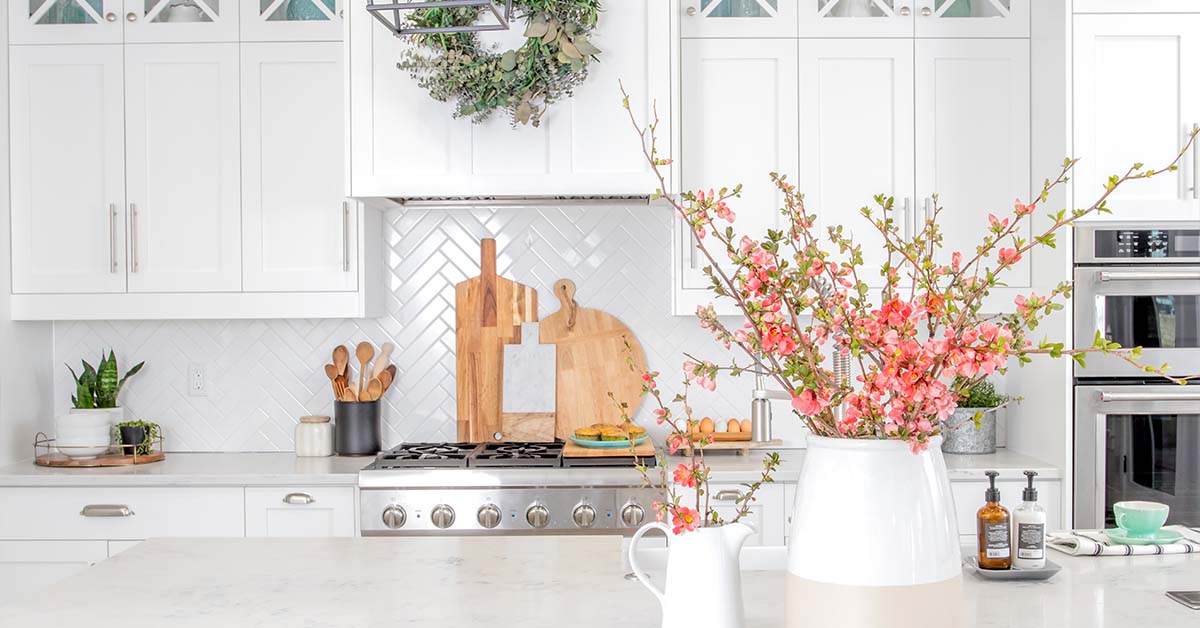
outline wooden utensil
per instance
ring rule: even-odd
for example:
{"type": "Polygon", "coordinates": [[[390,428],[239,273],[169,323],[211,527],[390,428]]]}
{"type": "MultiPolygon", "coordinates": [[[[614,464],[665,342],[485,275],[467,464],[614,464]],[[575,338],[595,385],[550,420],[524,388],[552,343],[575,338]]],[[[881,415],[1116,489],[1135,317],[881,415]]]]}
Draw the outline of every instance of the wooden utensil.
{"type": "Polygon", "coordinates": [[[394,345],[390,342],[386,342],[381,347],[379,352],[375,357],[375,362],[372,367],[370,375],[371,378],[379,378],[389,365],[390,356],[394,349],[394,345]]]}
{"type": "Polygon", "coordinates": [[[394,367],[390,367],[389,369],[385,369],[380,375],[379,380],[381,383],[383,388],[383,392],[386,392],[393,380],[394,367]]]}
{"type": "Polygon", "coordinates": [[[338,373],[346,376],[349,381],[349,373],[347,372],[349,360],[349,350],[343,345],[338,345],[333,351],[332,357],[334,366],[338,373]]]}
{"type": "Polygon", "coordinates": [[[458,437],[459,441],[476,442],[491,440],[492,434],[501,430],[501,397],[503,365],[503,345],[520,339],[520,323],[537,321],[537,295],[534,289],[496,275],[496,243],[494,239],[483,239],[480,248],[480,275],[456,284],[456,372],[458,437]]]}
{"type": "Polygon", "coordinates": [[[381,380],[374,378],[370,380],[370,381],[364,395],[366,401],[376,401],[382,396],[383,390],[383,386],[381,380]]]}
{"type": "Polygon", "coordinates": [[[359,342],[356,348],[356,357],[360,365],[359,376],[358,391],[365,391],[364,386],[364,382],[365,376],[368,372],[368,365],[375,354],[373,346],[368,342],[359,342]]]}
{"type": "Polygon", "coordinates": [[[621,412],[607,395],[611,390],[617,401],[629,403],[628,413],[633,416],[641,402],[642,373],[646,370],[644,353],[634,334],[617,318],[598,310],[580,307],[575,299],[576,288],[572,280],[562,279],[554,284],[554,291],[561,304],[560,310],[543,319],[540,326],[540,342],[556,344],[557,367],[556,390],[556,436],[568,441],[575,429],[597,423],[620,424],[621,412]],[[632,357],[634,364],[633,370],[627,364],[627,357],[632,357]]]}
{"type": "Polygon", "coordinates": [[[348,386],[346,375],[338,375],[334,381],[335,391],[335,395],[337,399],[342,399],[348,386]]]}
{"type": "Polygon", "coordinates": [[[325,364],[324,369],[325,373],[332,383],[335,396],[336,398],[338,395],[338,391],[337,380],[338,374],[334,365],[330,364],[325,364]]]}
{"type": "Polygon", "coordinates": [[[343,389],[341,396],[341,401],[346,402],[355,402],[359,401],[356,392],[350,387],[348,386],[343,389]]]}
{"type": "Polygon", "coordinates": [[[556,350],[554,345],[539,343],[538,323],[522,323],[519,344],[508,344],[503,347],[503,359],[501,433],[503,441],[516,442],[549,442],[555,439],[555,418],[556,350]]]}

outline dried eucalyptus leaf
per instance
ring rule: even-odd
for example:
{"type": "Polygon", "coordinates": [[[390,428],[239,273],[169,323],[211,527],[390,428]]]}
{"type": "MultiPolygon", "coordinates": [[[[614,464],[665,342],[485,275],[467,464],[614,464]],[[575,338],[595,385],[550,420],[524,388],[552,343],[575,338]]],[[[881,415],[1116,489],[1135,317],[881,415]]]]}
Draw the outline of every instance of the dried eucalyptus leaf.
{"type": "Polygon", "coordinates": [[[531,21],[527,26],[524,35],[527,38],[539,38],[545,35],[549,29],[549,24],[545,21],[540,19],[536,21],[531,21]]]}
{"type": "Polygon", "coordinates": [[[559,44],[561,52],[571,59],[582,59],[583,55],[579,49],[565,37],[559,39],[559,44]]]}
{"type": "Polygon", "coordinates": [[[515,119],[522,124],[527,124],[532,116],[533,112],[532,106],[527,102],[523,102],[516,107],[514,114],[515,119]]]}
{"type": "Polygon", "coordinates": [[[559,34],[559,26],[557,20],[551,20],[547,25],[547,31],[542,37],[542,42],[548,44],[556,39],[559,34]]]}
{"type": "Polygon", "coordinates": [[[516,51],[510,50],[501,55],[500,66],[503,71],[511,71],[516,67],[517,59],[516,51]]]}
{"type": "Polygon", "coordinates": [[[590,56],[599,54],[601,51],[592,44],[584,37],[576,37],[573,42],[575,46],[582,55],[590,56]]]}

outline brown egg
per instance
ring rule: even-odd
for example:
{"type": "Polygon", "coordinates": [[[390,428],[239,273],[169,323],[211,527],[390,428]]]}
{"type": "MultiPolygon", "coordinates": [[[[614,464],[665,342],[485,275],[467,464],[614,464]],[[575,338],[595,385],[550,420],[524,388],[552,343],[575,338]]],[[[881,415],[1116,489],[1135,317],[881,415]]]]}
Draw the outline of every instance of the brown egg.
{"type": "Polygon", "coordinates": [[[687,429],[688,433],[694,434],[699,433],[699,422],[693,420],[689,420],[687,429]]]}
{"type": "Polygon", "coordinates": [[[744,433],[752,433],[752,427],[750,419],[743,419],[740,424],[740,431],[744,433]]]}
{"type": "Polygon", "coordinates": [[[715,425],[712,419],[708,417],[704,417],[701,421],[699,425],[699,429],[701,433],[713,433],[715,430],[715,425]]]}
{"type": "Polygon", "coordinates": [[[742,430],[739,421],[736,419],[729,419],[727,426],[727,432],[732,433],[738,433],[742,430]]]}

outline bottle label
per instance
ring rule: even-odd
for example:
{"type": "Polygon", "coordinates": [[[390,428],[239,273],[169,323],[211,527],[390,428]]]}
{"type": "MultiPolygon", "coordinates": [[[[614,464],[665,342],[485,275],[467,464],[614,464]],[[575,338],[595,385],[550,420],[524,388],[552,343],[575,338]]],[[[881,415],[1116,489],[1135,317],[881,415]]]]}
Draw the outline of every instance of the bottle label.
{"type": "Polygon", "coordinates": [[[984,534],[986,543],[985,554],[986,558],[1009,558],[1011,554],[1010,533],[1010,529],[1007,522],[1000,522],[996,523],[989,523],[984,525],[984,534]]]}
{"type": "Polygon", "coordinates": [[[1017,557],[1024,559],[1043,559],[1045,554],[1044,535],[1044,524],[1038,523],[1022,523],[1017,525],[1017,557]]]}

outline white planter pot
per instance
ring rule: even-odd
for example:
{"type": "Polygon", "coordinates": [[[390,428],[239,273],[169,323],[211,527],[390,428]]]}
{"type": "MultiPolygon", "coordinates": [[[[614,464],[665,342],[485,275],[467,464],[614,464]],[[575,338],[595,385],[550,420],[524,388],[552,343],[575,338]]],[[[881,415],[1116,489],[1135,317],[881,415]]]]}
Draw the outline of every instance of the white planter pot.
{"type": "Polygon", "coordinates": [[[65,425],[89,425],[101,422],[106,420],[109,427],[118,423],[124,421],[124,411],[123,407],[118,407],[114,408],[102,408],[82,409],[70,408],[67,415],[56,420],[65,425]],[[106,419],[100,417],[107,417],[106,419]]]}
{"type": "Polygon", "coordinates": [[[633,573],[659,600],[662,606],[662,628],[742,628],[744,624],[739,556],[743,545],[754,531],[749,526],[739,523],[700,529],[675,536],[664,523],[648,523],[638,530],[631,540],[628,554],[633,573]],[[666,579],[664,589],[660,589],[645,578],[636,558],[638,542],[645,533],[654,529],[661,529],[669,539],[666,579]]]}
{"type": "Polygon", "coordinates": [[[906,442],[894,441],[834,439],[811,436],[800,477],[789,536],[787,609],[788,627],[821,628],[827,627],[958,628],[963,625],[962,606],[961,553],[949,481],[938,437],[931,441],[927,450],[914,455],[906,442]]]}

